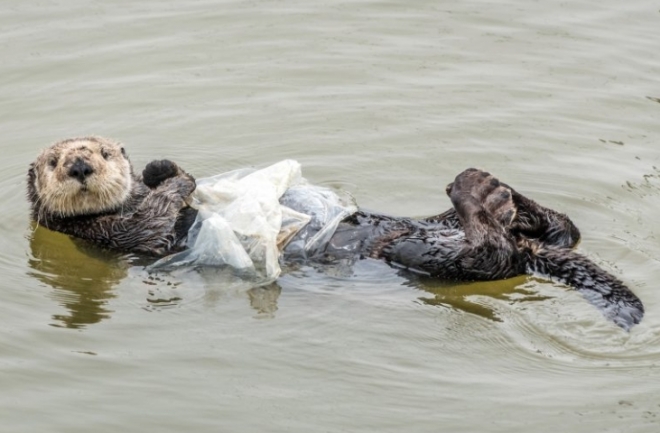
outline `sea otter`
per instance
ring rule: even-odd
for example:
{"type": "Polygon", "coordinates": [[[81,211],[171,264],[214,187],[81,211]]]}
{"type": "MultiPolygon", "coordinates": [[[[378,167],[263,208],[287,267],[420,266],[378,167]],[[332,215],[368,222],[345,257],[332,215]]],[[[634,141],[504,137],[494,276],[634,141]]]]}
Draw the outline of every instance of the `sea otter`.
{"type": "Polygon", "coordinates": [[[187,205],[186,200],[195,189],[195,179],[170,161],[154,161],[148,164],[141,177],[136,175],[123,146],[116,142],[101,137],[84,137],[61,141],[42,151],[28,171],[28,198],[30,202],[33,220],[49,229],[87,240],[108,248],[160,256],[184,249],[188,229],[195,219],[196,211],[187,205]]]}
{"type": "MultiPolygon", "coordinates": [[[[353,257],[369,257],[383,260],[395,267],[441,279],[457,281],[483,281],[507,278],[522,274],[539,274],[571,286],[579,291],[607,317],[626,330],[641,321],[644,311],[641,301],[620,281],[574,250],[581,233],[567,216],[538,205],[488,173],[477,169],[466,169],[445,188],[454,208],[438,215],[424,219],[393,217],[358,211],[343,220],[326,246],[311,256],[302,256],[293,248],[284,248],[284,260],[325,262],[353,257]]],[[[186,203],[195,188],[195,179],[169,160],[151,161],[140,176],[135,175],[122,144],[99,137],[84,137],[61,141],[44,150],[30,167],[28,174],[28,195],[34,220],[47,228],[90,241],[109,248],[159,256],[185,249],[188,230],[195,220],[196,211],[186,203]]],[[[284,194],[282,203],[296,210],[296,203],[284,194]]],[[[297,236],[302,238],[313,235],[313,224],[310,229],[301,231],[297,236]]]]}

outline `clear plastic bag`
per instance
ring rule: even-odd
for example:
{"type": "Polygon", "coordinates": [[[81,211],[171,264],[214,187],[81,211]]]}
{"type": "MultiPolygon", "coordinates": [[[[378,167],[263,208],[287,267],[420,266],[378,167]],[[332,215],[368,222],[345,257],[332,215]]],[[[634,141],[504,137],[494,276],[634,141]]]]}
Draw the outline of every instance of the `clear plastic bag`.
{"type": "Polygon", "coordinates": [[[327,188],[313,185],[304,182],[293,186],[287,190],[280,200],[280,204],[309,216],[311,220],[286,247],[286,254],[299,259],[307,259],[323,251],[341,221],[358,210],[352,197],[348,195],[340,196],[334,191],[327,188]]]}
{"type": "Polygon", "coordinates": [[[283,249],[296,251],[304,256],[321,248],[329,240],[340,221],[356,210],[356,206],[342,199],[331,190],[309,184],[302,178],[300,164],[292,160],[285,160],[260,170],[242,169],[197,181],[197,187],[192,197],[191,206],[199,210],[198,217],[188,233],[188,249],[161,259],[150,267],[150,271],[167,271],[184,267],[212,266],[233,268],[242,277],[256,280],[262,283],[274,280],[280,273],[279,259],[283,249]]]}

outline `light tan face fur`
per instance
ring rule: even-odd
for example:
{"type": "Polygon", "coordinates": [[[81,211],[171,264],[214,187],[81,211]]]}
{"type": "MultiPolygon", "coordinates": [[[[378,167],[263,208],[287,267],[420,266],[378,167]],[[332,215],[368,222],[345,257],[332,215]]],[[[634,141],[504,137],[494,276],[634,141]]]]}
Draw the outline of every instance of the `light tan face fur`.
{"type": "Polygon", "coordinates": [[[132,172],[130,163],[123,153],[122,145],[109,140],[97,137],[87,137],[61,141],[44,150],[34,163],[35,179],[34,184],[38,199],[42,210],[62,216],[70,216],[102,212],[118,208],[130,195],[132,184],[132,172]],[[79,159],[94,170],[82,181],[71,175],[71,167],[79,159]]]}

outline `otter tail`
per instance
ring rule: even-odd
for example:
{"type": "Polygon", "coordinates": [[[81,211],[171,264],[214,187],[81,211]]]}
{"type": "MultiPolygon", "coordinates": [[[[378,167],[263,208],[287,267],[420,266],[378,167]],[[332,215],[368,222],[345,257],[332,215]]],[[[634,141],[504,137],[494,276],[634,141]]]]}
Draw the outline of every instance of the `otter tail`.
{"type": "Polygon", "coordinates": [[[553,280],[570,286],[580,292],[588,301],[599,309],[605,316],[623,329],[628,330],[643,319],[644,307],[639,298],[618,279],[603,270],[587,258],[568,249],[545,247],[532,253],[527,266],[527,273],[548,277],[553,280]]]}

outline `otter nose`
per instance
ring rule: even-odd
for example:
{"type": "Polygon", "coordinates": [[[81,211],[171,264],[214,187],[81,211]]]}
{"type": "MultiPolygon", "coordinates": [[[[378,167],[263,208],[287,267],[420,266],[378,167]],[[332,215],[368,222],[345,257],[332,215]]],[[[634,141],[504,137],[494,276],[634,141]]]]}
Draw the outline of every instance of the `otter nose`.
{"type": "Polygon", "coordinates": [[[78,179],[82,183],[90,175],[94,172],[93,168],[88,164],[80,158],[77,158],[73,165],[69,168],[68,175],[71,177],[78,179]]]}

